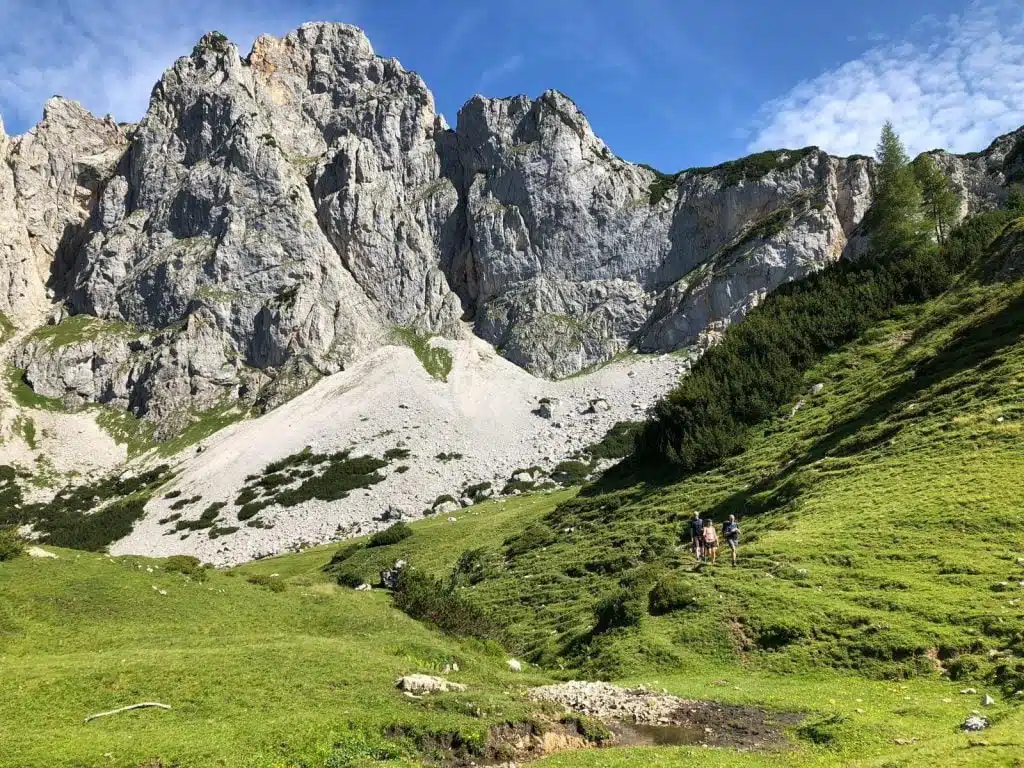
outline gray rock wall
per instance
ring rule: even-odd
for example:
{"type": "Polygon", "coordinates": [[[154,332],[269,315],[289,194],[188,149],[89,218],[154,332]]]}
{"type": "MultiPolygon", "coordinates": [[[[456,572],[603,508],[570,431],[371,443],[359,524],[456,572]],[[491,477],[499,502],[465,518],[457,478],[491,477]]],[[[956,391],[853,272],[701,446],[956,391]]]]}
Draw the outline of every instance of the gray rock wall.
{"type": "MultiPolygon", "coordinates": [[[[362,31],[340,24],[308,24],[280,39],[262,36],[245,59],[222,35],[209,34],[167,71],[154,89],[148,112],[138,126],[120,126],[59,98],[48,103],[43,121],[25,136],[9,140],[0,129],[0,311],[28,329],[56,303],[55,319],[77,314],[97,319],[89,333],[31,334],[14,358],[36,390],[51,396],[112,403],[167,424],[228,399],[272,404],[384,343],[393,325],[454,337],[466,332],[463,319],[511,360],[540,376],[567,376],[630,347],[653,351],[706,346],[777,286],[865,250],[858,228],[871,203],[871,160],[834,158],[816,149],[766,155],[669,177],[614,157],[570,98],[551,90],[538,98],[470,99],[450,130],[420,76],[376,55],[362,31]]],[[[964,193],[963,214],[998,202],[1019,135],[1014,134],[971,156],[935,155],[964,193]]]]}

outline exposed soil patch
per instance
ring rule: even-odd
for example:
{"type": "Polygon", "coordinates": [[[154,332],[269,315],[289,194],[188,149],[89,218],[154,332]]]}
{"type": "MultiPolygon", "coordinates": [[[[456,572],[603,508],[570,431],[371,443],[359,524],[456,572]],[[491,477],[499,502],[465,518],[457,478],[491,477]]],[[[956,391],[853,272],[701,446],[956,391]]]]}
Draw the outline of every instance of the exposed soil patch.
{"type": "Polygon", "coordinates": [[[755,707],[734,706],[702,701],[695,701],[673,713],[670,724],[657,725],[625,722],[609,722],[609,727],[616,737],[614,746],[646,746],[701,745],[742,749],[762,749],[777,748],[785,745],[784,728],[798,723],[803,717],[794,713],[778,713],[755,707]]]}
{"type": "Polygon", "coordinates": [[[728,705],[705,701],[690,701],[666,694],[657,694],[644,688],[628,689],[608,684],[574,681],[567,683],[533,689],[528,693],[532,700],[558,703],[571,711],[599,719],[605,723],[615,736],[610,745],[632,746],[675,745],[702,745],[754,749],[778,747],[785,744],[783,729],[802,720],[799,714],[774,712],[757,707],[728,705]]]}
{"type": "Polygon", "coordinates": [[[389,729],[387,736],[412,738],[429,763],[454,768],[467,768],[471,766],[506,766],[535,761],[555,753],[597,746],[581,733],[574,722],[537,722],[507,723],[490,728],[487,740],[482,746],[468,742],[458,733],[431,732],[423,733],[400,725],[389,729]]]}

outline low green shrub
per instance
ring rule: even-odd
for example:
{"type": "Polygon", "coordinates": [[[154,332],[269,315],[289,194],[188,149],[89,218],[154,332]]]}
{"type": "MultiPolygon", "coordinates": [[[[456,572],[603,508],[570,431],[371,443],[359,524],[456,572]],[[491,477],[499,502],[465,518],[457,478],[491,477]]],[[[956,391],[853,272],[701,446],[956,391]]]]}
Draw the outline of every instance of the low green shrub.
{"type": "Polygon", "coordinates": [[[410,449],[397,447],[385,451],[384,458],[389,460],[402,459],[408,458],[411,454],[410,449]]]}
{"type": "Polygon", "coordinates": [[[25,543],[18,533],[18,526],[5,526],[0,528],[0,562],[12,560],[23,553],[25,548],[25,543]]]}
{"type": "Polygon", "coordinates": [[[235,500],[235,504],[241,507],[255,500],[259,496],[258,492],[251,488],[243,488],[235,500]]]}
{"type": "Polygon", "coordinates": [[[439,461],[444,462],[448,462],[456,460],[461,460],[464,456],[460,453],[445,453],[443,452],[438,454],[435,458],[439,461]]]}
{"type": "Polygon", "coordinates": [[[328,573],[333,572],[355,554],[363,549],[365,545],[361,542],[352,542],[336,550],[330,561],[324,566],[322,570],[328,573]]]}
{"type": "Polygon", "coordinates": [[[432,504],[432,508],[435,509],[445,503],[449,503],[458,504],[458,501],[452,495],[448,494],[444,494],[437,497],[432,504]]]}
{"type": "Polygon", "coordinates": [[[339,585],[353,589],[361,585],[366,582],[361,573],[349,567],[342,567],[336,570],[336,580],[339,585]]]}
{"type": "Polygon", "coordinates": [[[251,584],[262,586],[273,592],[279,593],[285,591],[286,587],[285,582],[278,576],[271,576],[260,574],[248,576],[246,581],[251,584]]]}
{"type": "Polygon", "coordinates": [[[46,542],[56,546],[93,551],[100,551],[113,542],[130,534],[135,524],[144,514],[144,508],[148,497],[136,497],[113,503],[90,515],[68,514],[48,521],[46,542]]]}
{"type": "Polygon", "coordinates": [[[588,447],[585,452],[595,459],[602,459],[615,460],[625,458],[633,452],[636,439],[645,425],[641,422],[620,421],[614,424],[600,441],[588,447]]]}
{"type": "Polygon", "coordinates": [[[436,578],[414,569],[406,568],[402,573],[393,592],[394,605],[414,619],[431,623],[446,634],[475,637],[484,640],[500,640],[501,633],[497,624],[485,610],[460,594],[458,590],[436,578]]]}
{"type": "Polygon", "coordinates": [[[266,475],[259,481],[258,485],[268,491],[287,485],[293,481],[288,475],[280,472],[266,475]]]}
{"type": "Polygon", "coordinates": [[[561,485],[568,487],[583,484],[588,476],[594,471],[595,465],[591,463],[586,463],[576,460],[567,460],[559,463],[552,471],[550,475],[551,480],[561,485]]]}
{"type": "Polygon", "coordinates": [[[270,506],[273,502],[270,500],[263,500],[259,501],[252,501],[243,505],[239,510],[237,514],[237,519],[244,522],[254,517],[264,509],[270,506]]]}
{"type": "Polygon", "coordinates": [[[534,523],[529,526],[519,535],[507,538],[504,543],[507,557],[514,558],[532,550],[553,544],[556,540],[556,533],[549,527],[541,523],[534,523]]]}
{"type": "Polygon", "coordinates": [[[510,495],[516,492],[522,493],[526,493],[535,489],[537,483],[517,480],[509,480],[502,489],[502,495],[510,495]]]}
{"type": "Polygon", "coordinates": [[[366,546],[370,548],[393,545],[402,541],[412,536],[414,531],[404,522],[398,522],[384,530],[376,533],[369,539],[366,546]]]}
{"type": "MultiPolygon", "coordinates": [[[[280,472],[286,469],[299,466],[308,462],[310,458],[314,455],[311,448],[307,446],[302,451],[266,465],[263,471],[263,475],[272,475],[280,472]]],[[[250,476],[255,480],[259,476],[250,476]]]]}
{"type": "Polygon", "coordinates": [[[236,533],[240,528],[237,526],[216,526],[216,525],[209,529],[208,535],[210,539],[215,539],[236,533]]]}
{"type": "Polygon", "coordinates": [[[492,482],[483,482],[475,484],[466,487],[463,492],[463,496],[474,499],[486,491],[490,490],[492,487],[492,482]]]}
{"type": "Polygon", "coordinates": [[[202,565],[201,561],[197,557],[182,555],[176,555],[167,558],[163,563],[163,570],[170,572],[179,573],[199,581],[204,581],[207,575],[207,571],[202,565]]]}
{"type": "Polygon", "coordinates": [[[622,590],[606,597],[597,604],[594,613],[595,625],[593,631],[595,635],[605,633],[618,628],[626,628],[638,626],[646,613],[646,606],[641,598],[635,593],[629,590],[622,590]]]}
{"type": "Polygon", "coordinates": [[[189,498],[182,498],[170,505],[170,510],[177,511],[183,509],[202,500],[202,496],[194,496],[189,498]]]}
{"type": "Polygon", "coordinates": [[[689,581],[679,577],[670,575],[663,578],[652,588],[649,594],[648,606],[649,612],[653,615],[665,615],[676,611],[697,608],[699,604],[698,592],[693,584],[689,581]]]}
{"type": "Polygon", "coordinates": [[[482,548],[463,551],[453,569],[451,579],[454,584],[466,583],[470,585],[475,585],[485,580],[490,572],[487,561],[487,551],[482,548]]]}

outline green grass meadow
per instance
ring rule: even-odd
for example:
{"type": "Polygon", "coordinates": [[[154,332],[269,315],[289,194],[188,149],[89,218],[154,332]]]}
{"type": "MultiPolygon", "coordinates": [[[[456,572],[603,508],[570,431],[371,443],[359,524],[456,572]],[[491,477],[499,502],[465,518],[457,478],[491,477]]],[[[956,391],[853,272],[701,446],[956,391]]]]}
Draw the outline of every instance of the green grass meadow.
{"type": "Polygon", "coordinates": [[[678,695],[803,713],[783,750],[765,753],[694,747],[614,748],[556,754],[543,766],[1002,766],[1024,766],[1024,633],[1024,283],[968,280],[936,300],[904,309],[806,372],[804,393],[756,429],[745,452],[709,471],[681,478],[655,473],[584,488],[494,501],[411,525],[414,535],[392,545],[355,549],[343,564],[375,584],[377,572],[398,559],[445,579],[468,550],[480,570],[458,589],[503,625],[506,645],[446,636],[394,609],[387,591],[358,592],[338,585],[323,570],[339,544],[192,577],[166,570],[162,561],[54,549],[59,560],[22,557],[0,564],[0,766],[7,768],[340,768],[344,766],[417,765],[445,756],[432,746],[444,742],[479,748],[495,724],[530,722],[544,714],[522,697],[526,687],[563,679],[602,679],[661,688],[678,695]],[[693,510],[720,520],[737,513],[743,533],[740,566],[696,567],[680,534],[693,510]],[[651,587],[670,578],[687,596],[686,607],[595,633],[595,607],[617,593],[644,604],[651,587]],[[447,676],[468,686],[467,692],[412,700],[394,690],[397,676],[415,672],[438,674],[455,662],[461,668],[447,676]],[[172,711],[142,710],[82,723],[86,715],[141,701],[164,701],[172,711]],[[976,709],[992,723],[984,733],[962,734],[959,725],[976,709]],[[526,661],[524,673],[507,670],[509,654],[526,661]]]}

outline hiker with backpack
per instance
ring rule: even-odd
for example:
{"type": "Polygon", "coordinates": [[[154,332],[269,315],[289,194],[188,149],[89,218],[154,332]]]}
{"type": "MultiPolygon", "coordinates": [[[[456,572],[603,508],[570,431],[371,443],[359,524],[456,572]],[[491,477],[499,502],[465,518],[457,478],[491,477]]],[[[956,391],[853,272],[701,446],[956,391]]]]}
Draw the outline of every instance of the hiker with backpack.
{"type": "Polygon", "coordinates": [[[740,530],[736,520],[735,515],[729,515],[728,519],[723,525],[723,537],[730,549],[731,553],[731,563],[734,568],[737,564],[738,545],[740,530]]]}
{"type": "Polygon", "coordinates": [[[700,517],[699,512],[695,511],[689,525],[689,531],[692,542],[693,552],[698,563],[702,561],[703,551],[702,542],[703,544],[703,529],[704,523],[700,517]]]}
{"type": "Polygon", "coordinates": [[[712,519],[707,519],[703,521],[704,527],[703,526],[702,544],[705,562],[710,555],[711,565],[715,565],[718,552],[718,539],[712,519]]]}

